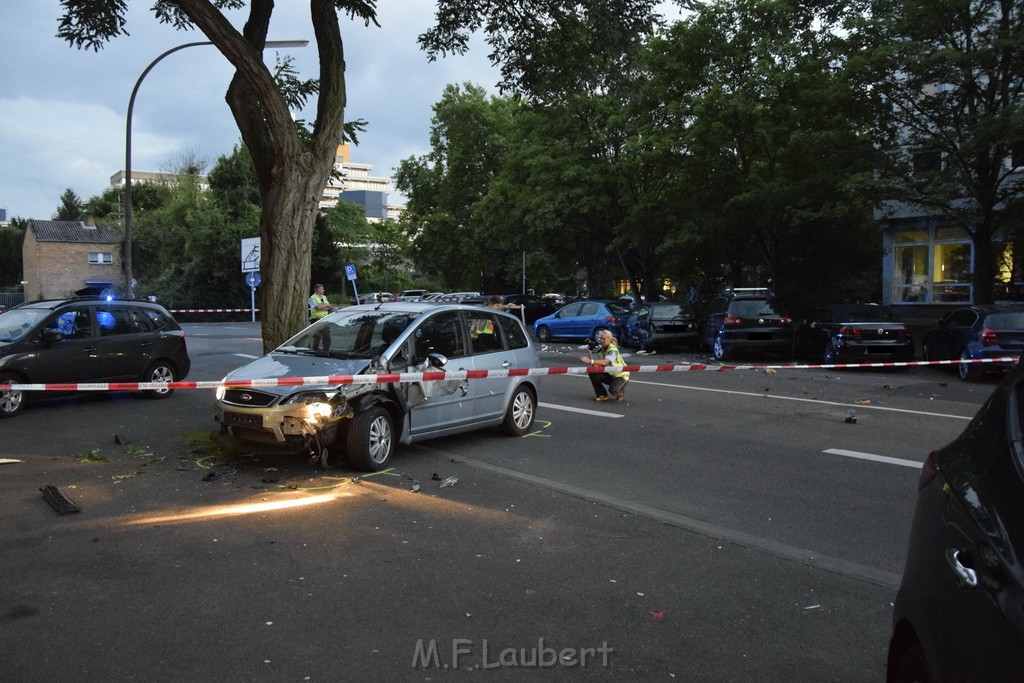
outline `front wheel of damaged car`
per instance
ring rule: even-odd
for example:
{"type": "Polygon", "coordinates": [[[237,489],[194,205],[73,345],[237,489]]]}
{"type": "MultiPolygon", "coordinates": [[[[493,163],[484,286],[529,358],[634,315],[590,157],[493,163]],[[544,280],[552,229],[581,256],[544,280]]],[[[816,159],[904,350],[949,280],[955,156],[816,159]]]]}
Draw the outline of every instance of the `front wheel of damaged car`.
{"type": "Polygon", "coordinates": [[[534,422],[536,411],[536,399],[530,389],[525,386],[520,386],[516,390],[509,404],[503,423],[503,428],[506,433],[513,436],[523,436],[531,431],[534,422]]]}
{"type": "Polygon", "coordinates": [[[368,471],[380,471],[386,467],[393,453],[395,442],[394,428],[391,416],[383,407],[374,405],[355,415],[349,428],[346,439],[346,454],[350,465],[355,468],[368,471]]]}

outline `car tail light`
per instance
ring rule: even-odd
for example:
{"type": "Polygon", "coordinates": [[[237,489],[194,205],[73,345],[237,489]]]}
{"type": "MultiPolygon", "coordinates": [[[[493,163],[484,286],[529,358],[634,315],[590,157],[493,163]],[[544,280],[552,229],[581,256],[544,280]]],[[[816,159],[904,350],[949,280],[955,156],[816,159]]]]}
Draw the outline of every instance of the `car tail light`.
{"type": "Polygon", "coordinates": [[[898,329],[897,332],[898,337],[903,338],[912,338],[913,334],[911,330],[905,327],[898,329]]]}
{"type": "Polygon", "coordinates": [[[790,317],[786,316],[780,316],[779,320],[779,324],[784,325],[789,325],[792,323],[792,319],[790,317]]]}
{"type": "Polygon", "coordinates": [[[989,346],[998,344],[998,336],[996,330],[989,328],[984,328],[979,334],[979,338],[983,345],[989,346]]]}
{"type": "Polygon", "coordinates": [[[619,318],[618,318],[614,316],[607,316],[605,319],[607,323],[617,324],[620,322],[619,318]]]}
{"type": "Polygon", "coordinates": [[[726,316],[723,320],[723,325],[730,326],[741,325],[743,321],[742,318],[735,316],[726,316]]]}
{"type": "Polygon", "coordinates": [[[932,482],[938,473],[939,469],[936,460],[936,451],[931,451],[923,464],[919,476],[918,486],[919,490],[922,489],[932,482]]]}
{"type": "Polygon", "coordinates": [[[862,330],[858,328],[850,326],[842,326],[839,331],[840,335],[845,335],[857,337],[860,337],[862,333],[862,330]]]}

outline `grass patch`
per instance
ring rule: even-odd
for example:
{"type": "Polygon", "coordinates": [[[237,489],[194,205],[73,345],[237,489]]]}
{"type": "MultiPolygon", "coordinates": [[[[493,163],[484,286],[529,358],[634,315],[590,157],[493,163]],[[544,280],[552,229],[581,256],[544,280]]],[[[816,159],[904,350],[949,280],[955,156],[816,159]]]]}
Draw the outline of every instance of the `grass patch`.
{"type": "Polygon", "coordinates": [[[199,459],[228,459],[236,457],[238,453],[228,447],[218,443],[212,439],[209,431],[196,431],[185,434],[185,441],[188,452],[194,455],[199,459]]]}
{"type": "Polygon", "coordinates": [[[104,455],[103,455],[99,449],[92,449],[78,457],[78,463],[109,462],[109,459],[104,455]]]}

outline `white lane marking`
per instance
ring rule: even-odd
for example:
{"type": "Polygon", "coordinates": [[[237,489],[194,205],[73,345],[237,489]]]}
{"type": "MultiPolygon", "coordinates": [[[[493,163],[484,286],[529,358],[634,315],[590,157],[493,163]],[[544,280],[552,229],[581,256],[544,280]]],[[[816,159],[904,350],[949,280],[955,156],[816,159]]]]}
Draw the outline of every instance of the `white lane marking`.
{"type": "Polygon", "coordinates": [[[815,399],[782,396],[762,393],[720,389],[637,380],[630,378],[630,384],[645,384],[666,387],[755,397],[761,397],[767,399],[795,401],[837,406],[850,409],[863,410],[876,410],[927,416],[966,420],[970,421],[973,417],[896,408],[866,404],[832,402],[815,399]]]}
{"type": "Polygon", "coordinates": [[[250,359],[255,359],[259,358],[259,356],[248,354],[240,353],[236,353],[232,355],[250,359]]]}
{"type": "Polygon", "coordinates": [[[825,449],[824,453],[890,464],[920,469],[924,463],[916,461],[895,458],[873,454],[840,449],[825,449]]]}
{"type": "Polygon", "coordinates": [[[619,414],[572,407],[542,402],[537,403],[541,407],[555,410],[559,410],[584,414],[612,418],[620,418],[624,417],[624,414],[619,414]]]}

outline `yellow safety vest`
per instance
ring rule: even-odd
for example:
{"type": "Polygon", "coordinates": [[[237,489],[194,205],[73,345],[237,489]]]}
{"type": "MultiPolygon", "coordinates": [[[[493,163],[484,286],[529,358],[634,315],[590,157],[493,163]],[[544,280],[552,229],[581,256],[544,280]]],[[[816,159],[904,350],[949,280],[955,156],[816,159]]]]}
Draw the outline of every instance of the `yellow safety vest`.
{"type": "Polygon", "coordinates": [[[328,304],[329,302],[326,296],[314,294],[309,298],[310,317],[313,321],[324,317],[329,314],[329,310],[319,310],[315,308],[316,305],[321,304],[328,304]]]}
{"type": "Polygon", "coordinates": [[[606,372],[614,377],[622,377],[628,380],[630,373],[626,371],[614,371],[613,367],[622,367],[626,365],[616,345],[610,343],[609,346],[601,350],[599,354],[602,359],[610,359],[611,364],[606,367],[606,372]]]}

